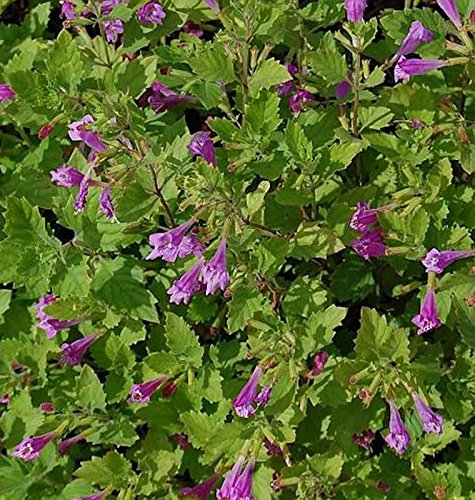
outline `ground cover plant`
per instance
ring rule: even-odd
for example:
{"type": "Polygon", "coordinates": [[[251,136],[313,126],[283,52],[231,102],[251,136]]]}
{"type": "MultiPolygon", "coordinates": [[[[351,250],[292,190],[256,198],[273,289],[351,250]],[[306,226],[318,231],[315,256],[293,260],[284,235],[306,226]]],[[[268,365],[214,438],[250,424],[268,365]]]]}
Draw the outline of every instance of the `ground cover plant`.
{"type": "Polygon", "coordinates": [[[0,499],[212,499],[471,499],[475,488],[475,254],[473,245],[475,174],[475,0],[450,0],[198,0],[8,1],[1,3],[0,58],[0,499]]]}

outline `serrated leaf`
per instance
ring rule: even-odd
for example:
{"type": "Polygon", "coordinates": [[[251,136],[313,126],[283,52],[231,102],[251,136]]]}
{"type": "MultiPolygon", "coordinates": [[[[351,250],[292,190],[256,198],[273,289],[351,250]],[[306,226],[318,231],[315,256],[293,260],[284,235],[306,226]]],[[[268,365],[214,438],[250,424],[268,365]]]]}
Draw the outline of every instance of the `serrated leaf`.
{"type": "Polygon", "coordinates": [[[279,63],[274,59],[267,59],[257,69],[249,80],[249,90],[252,95],[257,95],[261,89],[269,89],[277,84],[290,80],[291,78],[286,67],[279,63]]]}
{"type": "Polygon", "coordinates": [[[166,329],[165,333],[167,341],[167,344],[171,351],[179,360],[197,368],[201,366],[204,351],[200,344],[198,338],[191,330],[184,320],[184,319],[172,313],[166,313],[166,329]]]}

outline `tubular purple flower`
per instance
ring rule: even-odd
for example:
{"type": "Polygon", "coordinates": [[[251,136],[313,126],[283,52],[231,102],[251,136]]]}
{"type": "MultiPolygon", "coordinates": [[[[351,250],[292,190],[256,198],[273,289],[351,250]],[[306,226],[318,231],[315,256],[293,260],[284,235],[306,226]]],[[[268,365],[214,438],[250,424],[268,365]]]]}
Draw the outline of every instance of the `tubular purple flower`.
{"type": "Polygon", "coordinates": [[[254,400],[254,402],[258,404],[260,406],[267,406],[271,398],[272,394],[272,386],[266,386],[261,389],[261,390],[257,395],[254,400]]]}
{"type": "Polygon", "coordinates": [[[263,374],[262,369],[259,365],[257,365],[248,381],[244,386],[239,394],[233,401],[233,408],[238,415],[244,418],[248,418],[254,414],[257,409],[253,406],[256,402],[257,390],[260,380],[263,374]]]}
{"type": "Polygon", "coordinates": [[[106,186],[102,191],[99,198],[99,206],[101,211],[107,218],[111,219],[115,219],[115,210],[110,194],[110,187],[106,186]]]}
{"type": "Polygon", "coordinates": [[[462,27],[462,24],[459,12],[457,7],[456,0],[437,0],[438,5],[444,12],[450,20],[456,27],[459,31],[462,27]]]}
{"type": "Polygon", "coordinates": [[[264,445],[266,449],[269,456],[282,456],[283,452],[279,445],[276,444],[271,442],[268,438],[264,438],[264,445]]]}
{"type": "Polygon", "coordinates": [[[173,285],[167,292],[170,297],[170,302],[178,305],[181,303],[188,304],[192,296],[193,296],[204,291],[205,287],[203,283],[200,279],[200,277],[203,267],[204,260],[200,259],[193,267],[181,276],[178,280],[174,281],[173,285]]]}
{"type": "Polygon", "coordinates": [[[217,166],[217,163],[213,141],[206,132],[197,132],[193,137],[189,145],[188,144],[188,149],[193,155],[197,155],[202,157],[207,163],[215,167],[217,166]]]}
{"type": "Polygon", "coordinates": [[[163,8],[159,2],[155,0],[151,0],[138,9],[136,16],[139,22],[144,25],[152,24],[156,23],[158,24],[162,24],[166,14],[163,8]]]}
{"type": "Polygon", "coordinates": [[[94,119],[90,114],[84,116],[81,120],[72,123],[68,126],[69,130],[68,134],[71,140],[76,141],[81,141],[98,153],[104,152],[107,148],[100,138],[99,133],[88,129],[88,126],[94,124],[94,119]]]}
{"type": "Polygon", "coordinates": [[[348,21],[353,22],[359,22],[363,20],[364,12],[367,6],[366,0],[345,0],[344,5],[346,12],[348,21]]]}
{"type": "Polygon", "coordinates": [[[366,232],[362,237],[353,241],[350,246],[352,247],[359,256],[366,260],[370,260],[372,258],[386,255],[386,251],[387,249],[382,234],[383,229],[379,227],[374,230],[366,232]]]}
{"type": "Polygon", "coordinates": [[[80,364],[82,359],[86,352],[89,348],[98,338],[98,334],[94,333],[71,343],[63,343],[61,347],[62,353],[57,363],[64,366],[74,366],[80,364]]]}
{"type": "Polygon", "coordinates": [[[296,91],[294,95],[290,98],[289,103],[289,108],[295,117],[304,109],[304,105],[306,102],[310,102],[315,100],[315,96],[307,90],[301,89],[296,91]]]}
{"type": "Polygon", "coordinates": [[[67,0],[60,0],[61,9],[60,16],[60,17],[64,19],[71,20],[75,19],[78,17],[74,10],[76,6],[75,4],[67,0]]]}
{"type": "Polygon", "coordinates": [[[166,232],[152,234],[149,238],[149,244],[155,248],[151,252],[146,258],[146,260],[154,260],[160,257],[167,262],[175,262],[178,257],[184,257],[193,253],[196,248],[195,246],[195,241],[189,239],[185,240],[185,234],[191,227],[195,223],[195,219],[191,219],[179,226],[166,232]]]}
{"type": "Polygon", "coordinates": [[[219,287],[223,292],[229,284],[229,274],[226,267],[226,249],[227,245],[225,239],[223,239],[214,255],[203,267],[203,281],[206,285],[206,295],[214,294],[219,287]]]}
{"type": "Polygon", "coordinates": [[[209,7],[217,14],[221,13],[220,12],[220,8],[216,0],[204,0],[204,3],[209,7]]]}
{"type": "Polygon", "coordinates": [[[232,500],[236,499],[236,491],[235,484],[239,477],[241,473],[244,462],[244,458],[241,454],[232,469],[228,472],[222,485],[216,492],[216,496],[218,500],[232,500]]]}
{"type": "Polygon", "coordinates": [[[44,308],[48,305],[52,304],[58,298],[50,293],[49,295],[41,297],[35,307],[36,309],[36,316],[39,321],[37,327],[45,331],[48,339],[52,339],[60,330],[72,327],[84,321],[84,318],[78,318],[71,320],[61,320],[53,318],[44,312],[44,308]]]}
{"type": "Polygon", "coordinates": [[[151,91],[152,93],[148,98],[148,102],[155,113],[162,113],[179,104],[196,102],[193,97],[185,95],[179,95],[159,82],[155,81],[152,85],[151,91]]]}
{"type": "Polygon", "coordinates": [[[109,43],[113,43],[117,42],[119,35],[123,34],[124,28],[122,21],[118,19],[115,19],[110,21],[105,21],[102,23],[104,28],[106,39],[109,43]]]}
{"type": "Polygon", "coordinates": [[[421,419],[424,431],[428,433],[433,433],[439,435],[443,432],[443,425],[444,419],[439,415],[434,412],[430,407],[425,404],[420,396],[414,393],[412,395],[419,418],[421,419]]]}
{"type": "Polygon", "coordinates": [[[356,211],[353,214],[351,218],[349,223],[349,227],[355,231],[363,234],[369,231],[370,227],[377,222],[378,218],[378,209],[370,209],[368,204],[364,202],[358,202],[356,211]]]}
{"type": "Polygon", "coordinates": [[[50,172],[51,176],[51,181],[57,185],[63,187],[70,188],[74,186],[79,186],[85,175],[83,174],[75,168],[70,166],[62,166],[50,172]]]}
{"type": "Polygon", "coordinates": [[[59,454],[62,455],[66,454],[71,447],[76,444],[84,440],[86,438],[81,434],[79,434],[75,436],[61,441],[57,443],[57,449],[59,454]]]}
{"type": "Polygon", "coordinates": [[[139,384],[133,384],[129,392],[130,396],[127,401],[129,404],[136,403],[144,404],[150,402],[151,397],[158,389],[162,384],[168,380],[168,377],[164,376],[160,376],[155,379],[139,384]]]}
{"type": "Polygon", "coordinates": [[[206,500],[211,493],[216,483],[219,476],[217,473],[205,481],[193,487],[188,487],[180,489],[180,496],[190,496],[198,499],[199,500],[206,500]]]}
{"type": "Polygon", "coordinates": [[[7,84],[0,84],[0,104],[9,99],[12,99],[16,97],[16,94],[11,87],[7,84]]]}
{"type": "Polygon", "coordinates": [[[200,38],[203,36],[204,32],[202,28],[197,24],[196,24],[191,21],[188,21],[184,24],[183,28],[183,32],[196,37],[196,38],[200,38]]]}
{"type": "Polygon", "coordinates": [[[314,378],[321,374],[324,370],[329,357],[329,354],[325,351],[319,351],[315,356],[313,361],[313,365],[312,369],[307,375],[308,378],[314,378]]]}
{"type": "Polygon", "coordinates": [[[89,195],[90,180],[88,175],[85,175],[82,180],[80,184],[79,189],[73,205],[76,212],[82,212],[86,208],[88,193],[89,195]]]}
{"type": "Polygon", "coordinates": [[[293,80],[289,80],[289,81],[281,83],[276,85],[277,93],[278,97],[284,97],[290,95],[294,87],[294,82],[293,80]]]}
{"type": "Polygon", "coordinates": [[[448,62],[445,60],[436,60],[414,59],[407,59],[403,56],[401,56],[396,64],[394,72],[394,77],[396,82],[409,79],[410,77],[415,76],[422,75],[430,71],[438,69],[447,66],[448,62]]]}
{"type": "Polygon", "coordinates": [[[108,493],[107,490],[103,490],[103,491],[89,495],[75,498],[74,500],[103,500],[107,497],[108,493]]]}
{"type": "Polygon", "coordinates": [[[12,456],[19,458],[24,461],[32,460],[38,458],[40,453],[47,444],[54,439],[56,435],[55,432],[50,432],[39,436],[28,438],[23,439],[20,444],[16,446],[15,450],[12,452],[12,456]]]}
{"type": "Polygon", "coordinates": [[[229,500],[254,500],[254,497],[252,493],[252,476],[255,463],[254,459],[251,459],[242,473],[237,479],[235,483],[235,496],[229,500]]]}
{"type": "Polygon", "coordinates": [[[407,55],[413,52],[419,47],[421,43],[425,43],[430,42],[433,38],[433,33],[429,30],[424,27],[420,22],[414,21],[411,25],[409,29],[408,33],[404,39],[400,47],[392,59],[393,62],[399,60],[400,57],[407,55]]]}
{"type": "Polygon", "coordinates": [[[417,335],[421,335],[431,330],[439,328],[442,324],[438,316],[435,293],[433,288],[429,287],[424,300],[421,306],[420,313],[412,319],[412,323],[418,327],[417,335]]]}
{"type": "Polygon", "coordinates": [[[198,257],[201,257],[205,249],[205,247],[197,237],[193,235],[187,235],[189,236],[184,236],[178,250],[178,257],[183,258],[187,256],[192,254],[198,257]]]}
{"type": "Polygon", "coordinates": [[[392,448],[394,449],[397,454],[402,455],[410,444],[411,439],[398,410],[393,400],[389,400],[390,410],[390,416],[389,427],[390,433],[385,438],[386,443],[392,448]]]}
{"type": "Polygon", "coordinates": [[[81,120],[73,122],[68,125],[69,130],[68,135],[72,141],[82,141],[82,134],[86,126],[94,123],[94,119],[91,115],[87,114],[81,120]]]}
{"type": "Polygon", "coordinates": [[[437,274],[441,273],[449,266],[456,261],[462,259],[475,255],[473,251],[454,251],[450,250],[446,251],[439,251],[433,247],[421,261],[425,268],[427,272],[433,272],[437,274]]]}

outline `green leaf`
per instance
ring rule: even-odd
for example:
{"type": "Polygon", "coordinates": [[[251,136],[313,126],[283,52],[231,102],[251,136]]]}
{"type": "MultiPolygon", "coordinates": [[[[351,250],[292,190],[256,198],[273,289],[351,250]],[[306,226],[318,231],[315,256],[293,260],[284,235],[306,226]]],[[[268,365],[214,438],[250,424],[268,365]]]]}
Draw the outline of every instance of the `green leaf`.
{"type": "Polygon", "coordinates": [[[233,296],[228,307],[228,313],[227,326],[230,333],[244,329],[248,322],[254,315],[258,311],[262,309],[262,298],[257,290],[244,285],[239,285],[233,292],[233,296]]]}
{"type": "Polygon", "coordinates": [[[197,337],[182,318],[172,313],[166,313],[166,328],[165,333],[167,341],[167,344],[173,354],[181,361],[197,368],[201,366],[204,351],[199,342],[197,337]]]}
{"type": "Polygon", "coordinates": [[[115,451],[111,451],[101,458],[94,457],[89,461],[83,461],[79,469],[74,472],[76,476],[94,484],[98,484],[102,487],[108,487],[120,489],[128,486],[133,475],[130,463],[121,455],[115,451]]]}
{"type": "Polygon", "coordinates": [[[309,62],[314,69],[316,74],[332,85],[344,81],[347,77],[348,67],[344,56],[339,53],[335,41],[331,32],[327,32],[322,38],[317,51],[308,54],[309,62]]]}
{"type": "Polygon", "coordinates": [[[269,89],[277,84],[290,80],[291,78],[286,67],[280,64],[274,59],[267,59],[257,69],[249,80],[249,90],[252,96],[256,96],[262,89],[269,89]]]}
{"type": "Polygon", "coordinates": [[[393,119],[394,115],[389,108],[383,107],[376,107],[373,106],[369,107],[361,107],[359,111],[359,118],[361,123],[361,127],[360,132],[367,128],[379,130],[389,125],[393,119]]]}
{"type": "Polygon", "coordinates": [[[216,44],[208,47],[206,51],[198,54],[194,57],[190,58],[189,63],[196,74],[202,79],[215,84],[220,81],[226,84],[232,82],[235,78],[233,64],[232,60],[226,53],[221,45],[216,44]]]}
{"type": "Polygon", "coordinates": [[[105,401],[106,397],[101,383],[96,374],[90,366],[84,365],[79,376],[77,384],[78,403],[83,407],[91,410],[98,409],[105,409],[105,401]]]}

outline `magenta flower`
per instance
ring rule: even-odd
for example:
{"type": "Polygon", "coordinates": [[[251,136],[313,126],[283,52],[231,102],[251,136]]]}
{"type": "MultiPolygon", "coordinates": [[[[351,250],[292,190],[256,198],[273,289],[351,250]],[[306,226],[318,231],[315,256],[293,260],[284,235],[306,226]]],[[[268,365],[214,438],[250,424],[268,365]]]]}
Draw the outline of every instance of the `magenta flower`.
{"type": "Polygon", "coordinates": [[[279,445],[276,444],[271,442],[268,438],[264,438],[264,445],[266,449],[269,456],[282,456],[283,452],[279,445]]]}
{"type": "Polygon", "coordinates": [[[57,185],[63,187],[70,188],[74,186],[79,186],[85,175],[73,167],[67,166],[62,166],[50,172],[51,176],[51,181],[57,185]]]}
{"type": "Polygon", "coordinates": [[[259,382],[263,374],[262,369],[259,365],[257,365],[248,381],[244,386],[237,397],[233,401],[233,407],[236,414],[244,418],[248,418],[256,413],[256,406],[266,406],[269,402],[272,391],[272,386],[265,386],[258,394],[257,391],[259,382]]]}
{"type": "Polygon", "coordinates": [[[184,257],[193,253],[194,253],[197,248],[197,244],[194,239],[185,239],[185,234],[195,222],[195,220],[191,219],[179,226],[166,232],[152,234],[149,238],[149,244],[155,248],[151,252],[146,258],[146,260],[154,260],[160,257],[167,262],[175,262],[178,257],[184,257]]]}
{"type": "Polygon", "coordinates": [[[416,408],[418,415],[422,422],[424,431],[428,433],[433,433],[439,435],[443,432],[443,425],[444,419],[439,415],[434,412],[430,407],[425,404],[419,395],[413,393],[412,395],[416,408]]]}
{"type": "Polygon", "coordinates": [[[286,61],[285,64],[284,64],[289,74],[293,77],[298,74],[298,67],[290,62],[286,61]]]}
{"type": "Polygon", "coordinates": [[[220,8],[216,0],[204,0],[205,4],[209,6],[216,14],[219,14],[220,10],[220,8]]]}
{"type": "Polygon", "coordinates": [[[215,474],[205,481],[193,487],[188,487],[180,489],[180,496],[190,496],[195,498],[199,500],[206,500],[211,493],[216,483],[219,476],[215,474]]]}
{"type": "Polygon", "coordinates": [[[157,0],[151,0],[138,9],[136,16],[138,20],[141,24],[146,25],[157,23],[158,24],[162,24],[163,20],[166,16],[166,14],[163,8],[157,0]]]}
{"type": "Polygon", "coordinates": [[[98,153],[104,152],[107,148],[101,140],[98,132],[90,130],[90,126],[95,122],[91,115],[86,115],[80,120],[72,123],[68,126],[69,130],[68,134],[71,140],[76,141],[81,141],[98,153]]]}
{"type": "Polygon", "coordinates": [[[414,59],[407,59],[403,56],[401,56],[398,61],[395,67],[394,74],[395,81],[406,80],[413,76],[422,75],[430,71],[442,68],[448,64],[446,60],[436,60],[414,59]]]}
{"type": "Polygon", "coordinates": [[[54,128],[54,125],[49,123],[48,123],[41,127],[41,128],[38,133],[38,139],[43,140],[47,138],[50,135],[54,128]]]}
{"type": "Polygon", "coordinates": [[[198,25],[192,22],[192,21],[188,21],[184,24],[183,28],[183,32],[196,37],[196,38],[200,38],[203,36],[204,32],[202,28],[198,25]]]}
{"type": "Polygon", "coordinates": [[[104,28],[106,39],[109,43],[113,43],[117,42],[119,35],[123,34],[124,30],[123,22],[119,19],[115,19],[110,21],[104,21],[102,24],[104,28]]]}
{"type": "Polygon", "coordinates": [[[416,119],[411,119],[410,124],[411,128],[416,129],[421,129],[425,127],[426,126],[424,122],[420,120],[416,119]]]}
{"type": "Polygon", "coordinates": [[[105,187],[102,191],[99,198],[99,206],[101,211],[107,218],[111,219],[115,219],[115,210],[110,194],[110,187],[105,187]]]}
{"type": "Polygon", "coordinates": [[[363,448],[367,450],[369,450],[372,442],[374,440],[375,436],[374,432],[368,429],[367,429],[359,433],[357,433],[353,434],[352,439],[353,443],[354,443],[363,448]]]}
{"type": "Polygon", "coordinates": [[[8,405],[8,404],[10,401],[10,396],[7,392],[0,397],[0,404],[8,405]]]}
{"type": "Polygon", "coordinates": [[[348,21],[353,22],[359,22],[363,20],[364,12],[367,6],[366,0],[345,0],[344,6],[346,11],[348,21]]]}
{"type": "Polygon", "coordinates": [[[85,438],[82,434],[78,434],[78,435],[72,437],[61,441],[57,443],[57,448],[58,452],[61,456],[65,455],[72,446],[84,440],[85,438]]]}
{"type": "Polygon", "coordinates": [[[9,99],[12,99],[16,97],[16,94],[11,87],[7,84],[0,84],[0,104],[9,99]]]}
{"type": "Polygon", "coordinates": [[[218,500],[254,500],[254,496],[252,494],[252,476],[254,465],[254,461],[252,458],[242,472],[244,461],[244,456],[239,456],[238,460],[226,477],[220,489],[217,490],[216,496],[218,500]]]}
{"type": "Polygon", "coordinates": [[[74,366],[80,364],[82,359],[86,352],[89,348],[98,338],[98,334],[94,333],[71,343],[63,343],[61,347],[62,353],[57,363],[61,365],[74,366]]]}
{"type": "Polygon", "coordinates": [[[356,211],[353,214],[351,218],[349,223],[349,227],[355,231],[363,234],[369,231],[370,227],[377,222],[378,218],[378,209],[370,209],[368,204],[364,202],[358,202],[356,211]]]}
{"type": "Polygon", "coordinates": [[[412,323],[418,327],[417,335],[421,335],[431,330],[439,328],[442,324],[438,316],[435,293],[434,289],[429,287],[424,300],[421,306],[420,313],[412,319],[412,323]]]}
{"type": "Polygon", "coordinates": [[[329,357],[328,353],[324,351],[320,351],[315,355],[312,369],[307,375],[308,378],[314,378],[321,374],[324,370],[329,357]]]}
{"type": "Polygon", "coordinates": [[[51,294],[41,298],[36,305],[36,316],[38,319],[37,327],[45,331],[48,339],[52,339],[60,330],[72,327],[84,321],[84,318],[78,318],[71,320],[60,320],[51,317],[44,312],[44,308],[48,305],[53,303],[58,298],[51,294]]]}
{"type": "Polygon", "coordinates": [[[351,90],[351,85],[349,82],[345,80],[337,84],[335,90],[335,95],[338,100],[343,99],[348,95],[351,90]]]}
{"type": "Polygon", "coordinates": [[[155,81],[152,85],[151,94],[148,98],[148,102],[156,114],[161,113],[179,104],[196,102],[193,97],[184,95],[179,95],[159,82],[155,81]]]}
{"type": "Polygon", "coordinates": [[[184,236],[178,250],[178,257],[183,258],[187,256],[192,254],[200,258],[206,248],[201,242],[194,234],[184,236]]]}
{"type": "Polygon", "coordinates": [[[293,80],[289,80],[289,81],[277,84],[276,88],[277,90],[277,95],[280,97],[284,97],[290,95],[294,87],[294,82],[293,80]]]}
{"type": "Polygon", "coordinates": [[[44,402],[40,404],[40,410],[44,412],[45,413],[54,413],[54,406],[52,402],[44,402]]]}
{"type": "Polygon", "coordinates": [[[103,500],[107,497],[108,493],[107,490],[103,490],[103,491],[90,495],[75,498],[74,500],[103,500]]]}
{"type": "Polygon", "coordinates": [[[61,9],[60,16],[61,18],[69,20],[77,19],[77,15],[74,10],[76,6],[75,4],[67,0],[60,0],[61,9]]]}
{"type": "Polygon", "coordinates": [[[85,210],[87,202],[87,198],[89,193],[90,181],[89,175],[85,175],[80,184],[78,192],[73,205],[76,212],[81,212],[85,210]]]}
{"type": "Polygon", "coordinates": [[[433,33],[429,30],[424,27],[420,22],[414,21],[411,25],[408,32],[396,54],[393,56],[392,61],[397,61],[402,56],[408,55],[413,52],[419,47],[421,43],[425,43],[430,42],[433,38],[433,33]]]}
{"type": "Polygon", "coordinates": [[[144,404],[150,401],[151,397],[158,389],[169,377],[164,376],[160,376],[155,379],[139,384],[133,384],[129,392],[130,396],[127,401],[129,404],[136,403],[144,404]]]}
{"type": "Polygon", "coordinates": [[[462,24],[456,2],[456,0],[437,0],[438,5],[444,12],[451,21],[456,27],[459,31],[462,27],[462,24]]]}
{"type": "Polygon", "coordinates": [[[266,406],[268,405],[272,395],[272,386],[266,386],[261,389],[261,390],[257,395],[254,400],[259,406],[266,406]]]}
{"type": "Polygon", "coordinates": [[[449,266],[456,261],[462,259],[475,255],[472,251],[454,251],[450,250],[446,251],[439,251],[433,247],[421,261],[425,268],[427,272],[433,272],[437,274],[441,273],[449,266]]]}
{"type": "Polygon", "coordinates": [[[193,155],[197,155],[202,157],[207,163],[215,167],[217,166],[217,162],[215,152],[214,145],[212,140],[206,132],[197,132],[193,137],[188,147],[188,149],[193,155]]]}
{"type": "Polygon", "coordinates": [[[38,436],[30,438],[26,438],[22,440],[20,444],[17,445],[15,449],[11,455],[24,461],[32,460],[38,458],[40,453],[47,444],[54,439],[56,435],[55,432],[50,432],[45,434],[38,436]]]}
{"type": "Polygon", "coordinates": [[[181,303],[188,304],[192,296],[204,291],[205,286],[201,280],[200,277],[203,267],[204,260],[201,258],[197,263],[177,280],[175,280],[171,288],[167,292],[170,297],[170,302],[178,305],[181,303]]]}
{"type": "Polygon", "coordinates": [[[290,98],[289,103],[289,108],[296,117],[304,108],[305,102],[310,102],[315,100],[315,96],[307,90],[301,89],[296,91],[294,95],[290,98]]]}
{"type": "Polygon", "coordinates": [[[397,454],[402,455],[410,444],[411,439],[398,410],[393,400],[389,400],[390,410],[390,416],[389,427],[390,433],[385,438],[386,443],[392,448],[394,449],[397,454]]]}
{"type": "Polygon", "coordinates": [[[219,287],[223,292],[229,284],[229,274],[226,267],[226,240],[223,238],[214,256],[203,266],[203,281],[206,285],[206,295],[214,294],[219,287]]]}
{"type": "Polygon", "coordinates": [[[374,230],[366,232],[362,237],[353,241],[350,246],[354,249],[357,254],[365,260],[369,260],[374,257],[384,256],[386,253],[386,246],[382,234],[383,229],[379,227],[374,230]]]}

